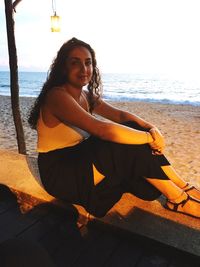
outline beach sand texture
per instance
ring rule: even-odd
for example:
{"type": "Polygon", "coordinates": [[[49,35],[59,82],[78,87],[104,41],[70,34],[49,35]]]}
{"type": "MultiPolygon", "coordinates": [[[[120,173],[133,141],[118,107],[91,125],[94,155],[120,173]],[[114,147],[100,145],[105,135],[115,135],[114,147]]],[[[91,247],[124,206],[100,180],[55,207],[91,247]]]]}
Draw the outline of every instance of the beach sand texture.
{"type": "MultiPolygon", "coordinates": [[[[174,105],[140,102],[111,102],[115,106],[130,111],[151,122],[159,128],[165,137],[166,145],[165,154],[178,173],[186,180],[200,187],[200,111],[200,107],[198,107],[187,105],[174,105]]],[[[10,99],[8,96],[0,96],[0,149],[4,149],[17,152],[17,146],[15,130],[12,114],[10,99]]],[[[27,149],[27,153],[35,157],[37,154],[35,150],[36,148],[37,137],[36,132],[30,128],[27,122],[27,115],[34,100],[34,98],[20,97],[20,104],[23,122],[25,136],[27,149]]]]}

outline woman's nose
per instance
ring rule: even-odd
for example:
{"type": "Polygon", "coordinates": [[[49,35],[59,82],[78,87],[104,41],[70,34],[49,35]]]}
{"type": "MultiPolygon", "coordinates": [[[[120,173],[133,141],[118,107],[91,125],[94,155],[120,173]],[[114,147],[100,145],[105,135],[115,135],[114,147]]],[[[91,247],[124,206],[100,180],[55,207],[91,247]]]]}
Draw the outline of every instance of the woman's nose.
{"type": "Polygon", "coordinates": [[[81,66],[81,71],[86,72],[87,68],[86,64],[82,63],[81,66]]]}

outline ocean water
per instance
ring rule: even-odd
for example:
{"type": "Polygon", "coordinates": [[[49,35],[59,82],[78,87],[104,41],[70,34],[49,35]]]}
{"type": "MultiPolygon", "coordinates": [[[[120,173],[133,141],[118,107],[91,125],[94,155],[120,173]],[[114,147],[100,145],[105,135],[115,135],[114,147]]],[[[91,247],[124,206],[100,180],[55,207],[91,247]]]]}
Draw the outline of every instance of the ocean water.
{"type": "MultiPolygon", "coordinates": [[[[193,105],[200,106],[200,82],[195,82],[172,79],[154,75],[140,74],[109,74],[107,73],[102,75],[103,87],[104,89],[103,98],[110,101],[137,101],[156,102],[172,104],[188,104],[193,105]]],[[[41,89],[42,85],[46,79],[47,74],[43,72],[19,72],[19,95],[27,97],[36,97],[39,93],[41,89]]],[[[10,91],[9,72],[0,71],[0,95],[10,95],[10,91]]]]}

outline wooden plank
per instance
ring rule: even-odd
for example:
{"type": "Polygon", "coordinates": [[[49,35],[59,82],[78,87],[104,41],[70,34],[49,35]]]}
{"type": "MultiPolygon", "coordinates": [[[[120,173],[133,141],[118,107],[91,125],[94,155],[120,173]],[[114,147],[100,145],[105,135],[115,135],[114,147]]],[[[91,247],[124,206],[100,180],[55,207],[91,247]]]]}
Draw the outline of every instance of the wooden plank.
{"type": "Polygon", "coordinates": [[[93,229],[88,229],[88,226],[84,226],[82,227],[81,227],[80,231],[74,231],[73,233],[70,237],[66,238],[62,238],[63,242],[57,250],[55,254],[53,255],[52,256],[55,261],[60,267],[62,266],[66,267],[67,266],[72,266],[75,261],[79,258],[86,249],[92,245],[96,245],[96,240],[99,238],[100,232],[93,229]]]}
{"type": "Polygon", "coordinates": [[[152,247],[147,248],[147,246],[143,252],[142,256],[138,262],[136,266],[141,267],[147,267],[145,266],[152,267],[156,266],[163,267],[168,267],[170,260],[169,254],[168,256],[167,254],[167,250],[164,254],[158,247],[152,249],[152,247]]]}
{"type": "MultiPolygon", "coordinates": [[[[56,253],[62,245],[65,240],[69,238],[70,240],[70,233],[69,235],[63,234],[62,228],[63,230],[65,226],[65,224],[57,224],[39,240],[40,244],[48,251],[48,253],[52,255],[56,253]]],[[[64,232],[71,232],[71,228],[70,230],[67,229],[66,231],[66,228],[64,232]]]]}
{"type": "Polygon", "coordinates": [[[77,232],[80,234],[79,232],[79,228],[77,222],[77,218],[76,214],[72,211],[61,210],[61,209],[53,207],[52,211],[56,214],[51,214],[51,218],[50,222],[47,223],[52,225],[50,227],[48,232],[47,232],[41,237],[39,241],[51,254],[55,253],[55,252],[63,242],[63,240],[65,240],[69,238],[77,232]],[[56,218],[53,217],[56,216],[56,218]]]}
{"type": "Polygon", "coordinates": [[[13,208],[17,206],[17,200],[16,196],[12,193],[8,187],[4,185],[0,185],[0,215],[5,212],[11,208],[13,208]]]}
{"type": "Polygon", "coordinates": [[[171,263],[170,261],[169,267],[199,267],[200,265],[200,258],[190,254],[186,253],[174,252],[176,253],[171,253],[171,263]]]}
{"type": "Polygon", "coordinates": [[[96,229],[101,228],[106,232],[112,232],[121,239],[122,243],[112,255],[111,257],[105,265],[106,266],[122,266],[122,265],[117,265],[117,261],[119,263],[121,258],[121,263],[123,263],[123,267],[134,266],[160,266],[158,267],[167,266],[171,266],[170,263],[175,267],[182,267],[181,264],[187,263],[186,267],[195,267],[200,266],[200,257],[175,248],[145,237],[140,235],[131,233],[117,227],[109,226],[99,222],[95,222],[96,229]],[[122,253],[121,246],[127,246],[126,253],[122,253]],[[130,258],[131,260],[131,266],[130,263],[130,258]],[[117,260],[115,260],[115,256],[117,260]]]}
{"type": "Polygon", "coordinates": [[[79,256],[78,260],[75,261],[72,266],[80,267],[83,266],[93,266],[97,267],[104,266],[108,259],[112,254],[114,250],[118,247],[120,242],[119,238],[112,234],[113,233],[108,234],[108,233],[101,232],[101,235],[99,235],[98,239],[95,240],[95,244],[91,243],[83,253],[79,256]]]}
{"type": "Polygon", "coordinates": [[[143,254],[143,249],[140,244],[139,246],[138,243],[139,242],[135,242],[127,240],[124,237],[124,239],[113,253],[105,264],[105,267],[113,266],[118,267],[124,266],[122,267],[131,266],[135,266],[135,264],[139,261],[143,254]]]}
{"type": "MultiPolygon", "coordinates": [[[[142,237],[120,229],[117,227],[109,226],[101,222],[95,221],[91,221],[87,226],[77,227],[77,218],[72,211],[67,213],[66,210],[47,204],[42,204],[34,208],[25,214],[21,213],[15,199],[9,191],[10,197],[5,198],[8,203],[10,201],[15,204],[12,208],[7,209],[4,213],[0,214],[0,235],[5,239],[16,235],[25,240],[38,241],[49,253],[51,258],[55,260],[56,265],[62,267],[72,266],[76,267],[81,266],[114,266],[116,267],[121,266],[126,267],[130,266],[145,267],[157,266],[162,267],[166,266],[177,267],[195,267],[200,266],[200,259],[164,245],[155,241],[142,237]]],[[[3,204],[3,198],[2,200],[0,204],[3,204]]]]}
{"type": "Polygon", "coordinates": [[[27,216],[22,214],[19,209],[15,208],[15,209],[10,210],[2,215],[2,219],[0,223],[0,227],[1,231],[0,240],[1,242],[9,238],[15,237],[19,235],[19,233],[23,232],[27,229],[34,227],[34,226],[37,222],[39,220],[45,215],[43,214],[39,214],[32,216],[27,216]]]}
{"type": "Polygon", "coordinates": [[[56,210],[51,204],[41,204],[35,207],[29,212],[25,213],[25,217],[30,219],[31,220],[36,219],[35,223],[29,227],[28,227],[23,231],[18,233],[18,237],[20,238],[27,239],[33,239],[36,241],[40,240],[44,235],[51,231],[52,228],[56,225],[62,220],[67,220],[68,219],[66,215],[64,215],[64,211],[62,211],[59,209],[56,210]]]}

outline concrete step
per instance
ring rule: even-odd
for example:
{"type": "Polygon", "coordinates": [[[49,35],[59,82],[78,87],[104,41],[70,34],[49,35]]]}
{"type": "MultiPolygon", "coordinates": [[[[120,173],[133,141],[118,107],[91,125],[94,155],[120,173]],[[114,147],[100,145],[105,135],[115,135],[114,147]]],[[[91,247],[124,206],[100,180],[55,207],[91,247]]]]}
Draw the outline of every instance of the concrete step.
{"type": "Polygon", "coordinates": [[[195,255],[200,257],[200,219],[195,218],[185,215],[167,210],[161,205],[166,201],[162,198],[158,200],[150,202],[139,199],[130,194],[124,194],[122,198],[110,211],[105,217],[100,220],[107,224],[115,226],[120,228],[155,240],[165,244],[195,255]]]}
{"type": "MultiPolygon", "coordinates": [[[[169,211],[163,208],[164,197],[152,202],[142,200],[130,194],[124,194],[121,200],[102,218],[95,218],[90,215],[90,220],[96,220],[100,222],[153,239],[160,242],[190,253],[195,255],[200,256],[200,220],[189,216],[169,211]]],[[[59,201],[45,191],[40,180],[36,159],[26,156],[4,150],[0,150],[0,156],[1,160],[0,169],[0,183],[9,187],[17,196],[23,212],[42,202],[51,202],[57,205],[65,205],[67,204],[59,201]]],[[[79,223],[87,223],[89,218],[87,213],[84,208],[78,205],[73,205],[79,214],[79,223]]]]}

